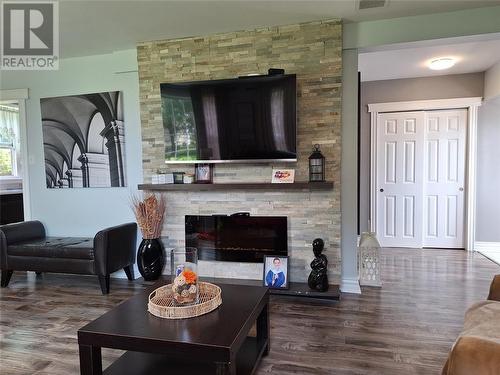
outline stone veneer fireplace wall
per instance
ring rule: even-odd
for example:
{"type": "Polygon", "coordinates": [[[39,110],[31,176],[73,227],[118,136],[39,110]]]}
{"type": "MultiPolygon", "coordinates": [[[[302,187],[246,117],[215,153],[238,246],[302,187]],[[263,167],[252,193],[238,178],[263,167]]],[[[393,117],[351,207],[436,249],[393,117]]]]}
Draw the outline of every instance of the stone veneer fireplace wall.
{"type": "MultiPolygon", "coordinates": [[[[163,233],[166,247],[184,246],[184,215],[229,214],[246,210],[253,215],[288,216],[289,255],[291,260],[290,277],[291,281],[305,281],[310,271],[309,264],[313,257],[311,242],[316,237],[324,238],[329,260],[330,283],[338,283],[340,279],[340,235],[341,231],[340,196],[341,129],[342,26],[339,20],[323,21],[265,28],[172,40],[155,41],[140,43],[137,48],[139,70],[144,182],[150,183],[152,174],[158,170],[179,171],[193,171],[193,165],[164,165],[164,137],[161,108],[160,83],[231,78],[254,73],[266,74],[269,68],[283,68],[288,73],[297,75],[297,132],[298,162],[291,164],[216,164],[214,182],[270,182],[272,167],[290,167],[296,169],[296,181],[308,181],[308,158],[314,144],[319,143],[326,158],[326,178],[335,184],[334,189],[313,191],[307,189],[282,191],[242,190],[185,192],[181,191],[166,192],[167,210],[163,233]]],[[[262,264],[214,262],[200,262],[199,271],[204,275],[220,277],[262,278],[262,264]]]]}

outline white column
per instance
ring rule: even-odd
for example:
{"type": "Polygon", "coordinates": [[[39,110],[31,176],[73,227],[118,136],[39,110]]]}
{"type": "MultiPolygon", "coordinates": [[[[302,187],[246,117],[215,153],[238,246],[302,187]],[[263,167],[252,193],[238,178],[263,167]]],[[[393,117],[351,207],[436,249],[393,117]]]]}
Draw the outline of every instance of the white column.
{"type": "Polygon", "coordinates": [[[342,272],[341,289],[342,293],[361,293],[359,282],[357,262],[357,175],[357,160],[358,156],[357,135],[358,89],[358,53],[356,49],[343,51],[342,58],[343,65],[342,102],[342,143],[341,176],[341,265],[342,272]]]}
{"type": "Polygon", "coordinates": [[[83,187],[83,173],[82,169],[70,169],[65,173],[68,177],[70,184],[68,185],[72,188],[79,188],[83,187]]]}
{"type": "Polygon", "coordinates": [[[126,186],[125,164],[124,166],[125,150],[124,125],[123,121],[115,120],[110,122],[101,132],[100,135],[106,138],[107,142],[105,144],[108,150],[111,181],[111,186],[126,186]]]}
{"type": "Polygon", "coordinates": [[[59,186],[62,188],[68,188],[70,187],[69,183],[69,179],[67,178],[61,178],[59,181],[61,185],[59,186]]]}
{"type": "Polygon", "coordinates": [[[82,169],[83,185],[85,187],[107,187],[111,186],[110,177],[110,173],[109,160],[108,156],[104,154],[90,153],[86,153],[81,155],[78,159],[82,164],[81,171],[82,169]]]}

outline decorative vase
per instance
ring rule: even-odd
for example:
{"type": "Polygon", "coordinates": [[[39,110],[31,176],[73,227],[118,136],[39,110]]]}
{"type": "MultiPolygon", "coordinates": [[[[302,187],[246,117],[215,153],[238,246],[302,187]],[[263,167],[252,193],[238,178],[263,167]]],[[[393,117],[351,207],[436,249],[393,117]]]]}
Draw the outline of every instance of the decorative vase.
{"type": "Polygon", "coordinates": [[[318,238],[313,241],[313,251],[315,258],[311,263],[311,272],[308,279],[308,284],[310,289],[321,292],[326,292],[329,286],[328,282],[327,269],[328,261],[326,256],[322,252],[324,248],[324,240],[318,238]]]}
{"type": "Polygon", "coordinates": [[[143,239],[141,242],[137,252],[137,260],[138,268],[140,273],[146,281],[152,281],[158,279],[162,272],[165,263],[164,250],[161,241],[157,238],[153,239],[143,239]]]}
{"type": "Polygon", "coordinates": [[[198,269],[197,271],[198,258],[197,249],[190,247],[175,249],[171,250],[171,261],[172,291],[176,305],[181,306],[196,304],[199,298],[198,269]]]}

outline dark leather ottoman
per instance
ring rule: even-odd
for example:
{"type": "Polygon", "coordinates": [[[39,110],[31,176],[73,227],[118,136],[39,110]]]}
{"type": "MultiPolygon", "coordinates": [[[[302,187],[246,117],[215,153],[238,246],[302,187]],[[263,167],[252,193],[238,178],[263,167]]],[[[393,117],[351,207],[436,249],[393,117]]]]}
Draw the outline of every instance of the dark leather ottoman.
{"type": "Polygon", "coordinates": [[[14,271],[34,271],[38,273],[45,272],[84,274],[97,275],[100,283],[103,295],[109,293],[110,274],[123,268],[129,280],[133,280],[133,265],[135,261],[135,255],[137,227],[135,223],[122,224],[99,231],[94,238],[52,237],[45,237],[45,229],[42,223],[37,220],[0,226],[0,254],[1,286],[6,288],[14,271]]]}

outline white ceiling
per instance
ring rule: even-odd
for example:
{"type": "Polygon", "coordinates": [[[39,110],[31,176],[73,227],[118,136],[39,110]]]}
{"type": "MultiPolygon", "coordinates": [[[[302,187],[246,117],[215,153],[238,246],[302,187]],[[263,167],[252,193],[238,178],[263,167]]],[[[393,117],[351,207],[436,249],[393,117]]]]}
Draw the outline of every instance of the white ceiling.
{"type": "Polygon", "coordinates": [[[359,69],[362,81],[386,80],[390,79],[422,77],[442,75],[470,73],[485,71],[495,64],[500,61],[500,35],[496,34],[494,40],[489,35],[488,40],[460,42],[460,38],[456,38],[425,43],[420,42],[418,46],[412,45],[397,49],[393,46],[388,50],[363,53],[359,54],[359,69]],[[426,64],[431,60],[440,57],[453,57],[458,61],[452,68],[439,71],[430,70],[426,64]]]}
{"type": "Polygon", "coordinates": [[[61,57],[69,57],[108,53],[119,50],[134,48],[137,42],[143,41],[184,37],[247,29],[262,26],[278,25],[331,18],[341,18],[348,22],[354,22],[449,11],[495,5],[500,5],[500,0],[389,0],[387,7],[357,11],[357,0],[274,0],[268,1],[244,0],[214,0],[194,1],[190,0],[178,1],[165,0],[147,1],[117,0],[85,0],[60,0],[60,19],[61,57]]]}

